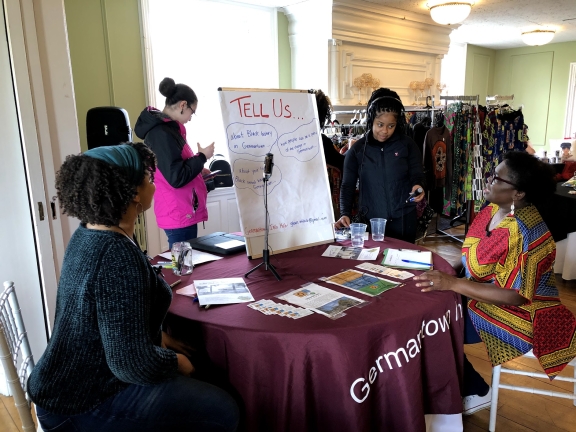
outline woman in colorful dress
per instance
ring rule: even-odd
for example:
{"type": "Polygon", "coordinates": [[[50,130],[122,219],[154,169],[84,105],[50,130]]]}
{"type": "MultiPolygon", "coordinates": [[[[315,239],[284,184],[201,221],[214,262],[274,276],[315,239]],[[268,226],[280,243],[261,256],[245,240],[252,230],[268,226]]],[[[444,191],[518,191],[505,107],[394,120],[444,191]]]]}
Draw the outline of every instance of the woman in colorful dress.
{"type": "MultiPolygon", "coordinates": [[[[467,309],[465,343],[485,342],[491,363],[496,366],[532,351],[551,380],[576,356],[576,317],[560,303],[553,268],[557,248],[540,211],[555,191],[554,173],[551,167],[525,152],[509,152],[488,179],[483,195],[490,203],[476,217],[463,244],[462,257],[466,277],[461,279],[435,270],[424,273],[414,278],[423,291],[452,290],[467,298],[467,309]]],[[[491,389],[465,358],[464,372],[463,413],[469,414],[490,406],[491,389]]]]}

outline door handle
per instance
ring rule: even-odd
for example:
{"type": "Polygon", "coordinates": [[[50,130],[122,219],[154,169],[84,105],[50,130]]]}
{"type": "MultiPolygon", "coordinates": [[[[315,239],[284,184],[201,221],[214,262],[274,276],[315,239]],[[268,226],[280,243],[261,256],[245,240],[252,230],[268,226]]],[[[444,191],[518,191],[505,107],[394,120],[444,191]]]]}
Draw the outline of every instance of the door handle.
{"type": "Polygon", "coordinates": [[[42,202],[38,202],[38,208],[40,222],[44,220],[44,210],[42,202]]]}
{"type": "Polygon", "coordinates": [[[51,201],[50,203],[52,214],[52,216],[53,220],[57,219],[56,205],[55,202],[57,198],[57,196],[53,196],[51,201]]]}

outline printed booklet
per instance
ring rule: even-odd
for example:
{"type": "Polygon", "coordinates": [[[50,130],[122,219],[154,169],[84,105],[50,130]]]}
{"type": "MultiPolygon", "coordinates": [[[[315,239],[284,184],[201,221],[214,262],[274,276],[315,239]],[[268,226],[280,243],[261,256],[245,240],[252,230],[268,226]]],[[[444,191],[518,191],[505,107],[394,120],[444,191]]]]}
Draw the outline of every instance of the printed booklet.
{"type": "Polygon", "coordinates": [[[346,259],[359,260],[376,260],[379,253],[380,249],[379,247],[371,248],[363,249],[365,248],[346,247],[340,246],[330,245],[322,255],[322,256],[327,257],[346,259]]]}
{"type": "Polygon", "coordinates": [[[402,285],[398,282],[396,282],[350,269],[332,276],[321,278],[322,281],[334,284],[363,293],[370,296],[376,296],[390,289],[402,285]]]}
{"type": "Polygon", "coordinates": [[[366,301],[355,297],[349,296],[313,283],[311,283],[302,288],[294,290],[292,290],[277,297],[288,302],[311,310],[318,313],[335,319],[340,317],[344,311],[352,307],[360,305],[366,301]]]}
{"type": "Polygon", "coordinates": [[[255,301],[247,286],[242,278],[221,278],[223,279],[205,280],[195,280],[194,284],[200,306],[220,304],[227,304],[255,301]]]}

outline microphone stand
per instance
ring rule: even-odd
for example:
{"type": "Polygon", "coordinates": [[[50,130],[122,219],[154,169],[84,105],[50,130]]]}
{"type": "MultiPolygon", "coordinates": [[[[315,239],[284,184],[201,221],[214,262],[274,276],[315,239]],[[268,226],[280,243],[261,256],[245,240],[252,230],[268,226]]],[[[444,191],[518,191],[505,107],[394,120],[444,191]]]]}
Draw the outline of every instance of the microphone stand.
{"type": "Polygon", "coordinates": [[[263,265],[265,270],[270,270],[279,282],[282,279],[277,272],[274,266],[270,263],[269,256],[269,248],[268,243],[269,227],[267,202],[268,188],[268,180],[271,176],[268,174],[266,174],[263,179],[264,183],[264,196],[265,218],[265,231],[264,242],[263,257],[263,261],[245,274],[245,278],[246,277],[263,265]]]}

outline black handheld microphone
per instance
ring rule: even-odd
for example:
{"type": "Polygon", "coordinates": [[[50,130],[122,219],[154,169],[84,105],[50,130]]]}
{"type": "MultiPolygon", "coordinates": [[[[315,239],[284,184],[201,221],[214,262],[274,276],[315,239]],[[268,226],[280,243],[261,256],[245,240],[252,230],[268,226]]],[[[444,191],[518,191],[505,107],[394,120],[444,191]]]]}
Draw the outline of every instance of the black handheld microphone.
{"type": "Polygon", "coordinates": [[[263,175],[264,179],[269,179],[272,174],[274,164],[273,161],[273,154],[271,153],[267,153],[265,157],[264,164],[264,171],[263,175]]]}
{"type": "Polygon", "coordinates": [[[410,200],[412,198],[417,195],[420,195],[423,191],[424,190],[420,187],[414,191],[410,193],[406,201],[407,204],[410,200]]]}

